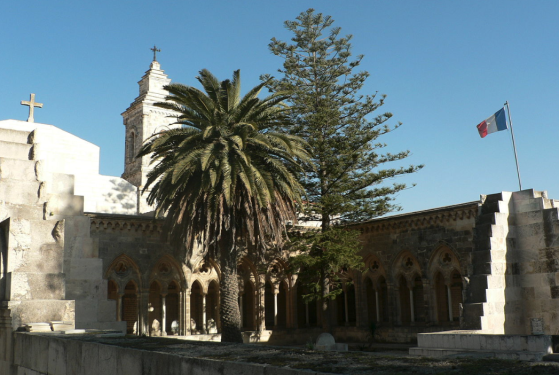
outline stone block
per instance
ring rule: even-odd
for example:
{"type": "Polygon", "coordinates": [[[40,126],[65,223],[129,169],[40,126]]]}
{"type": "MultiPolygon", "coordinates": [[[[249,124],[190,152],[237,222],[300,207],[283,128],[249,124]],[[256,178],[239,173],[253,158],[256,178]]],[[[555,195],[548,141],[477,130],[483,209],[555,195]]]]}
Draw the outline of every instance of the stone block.
{"type": "Polygon", "coordinates": [[[491,237],[506,238],[509,232],[509,228],[508,226],[500,225],[491,225],[491,237]]]}
{"type": "Polygon", "coordinates": [[[68,279],[83,280],[87,279],[92,280],[97,280],[101,279],[103,274],[102,269],[102,259],[96,259],[92,258],[84,259],[75,258],[70,260],[70,268],[68,274],[68,279]]]}
{"type": "Polygon", "coordinates": [[[78,196],[69,194],[53,194],[48,197],[46,204],[45,213],[45,219],[54,219],[58,220],[64,218],[68,216],[75,216],[83,214],[84,203],[84,199],[82,196],[78,196]]]}
{"type": "Polygon", "coordinates": [[[43,373],[35,371],[34,370],[22,367],[18,367],[16,374],[19,375],[44,375],[47,373],[43,373]]]}
{"type": "Polygon", "coordinates": [[[48,375],[67,375],[66,366],[67,361],[66,346],[68,341],[56,339],[52,338],[49,343],[49,348],[48,375]]]}
{"type": "Polygon", "coordinates": [[[107,300],[107,288],[106,281],[100,280],[89,280],[91,279],[79,280],[71,279],[66,281],[66,298],[75,300],[88,299],[92,299],[107,300]]]}
{"type": "Polygon", "coordinates": [[[52,180],[49,185],[49,193],[54,194],[65,194],[74,195],[74,184],[75,176],[71,174],[52,173],[52,180]]]}
{"type": "Polygon", "coordinates": [[[30,132],[28,131],[24,131],[2,128],[0,128],[0,138],[2,141],[15,143],[26,144],[29,142],[29,138],[30,132]]]}
{"type": "Polygon", "coordinates": [[[99,350],[100,344],[94,343],[84,342],[80,343],[82,347],[81,352],[81,372],[78,374],[85,375],[94,375],[103,374],[99,370],[99,350]]]}
{"type": "Polygon", "coordinates": [[[10,252],[10,272],[40,273],[55,274],[62,273],[63,269],[63,261],[64,251],[62,247],[54,243],[46,243],[37,248],[34,243],[30,249],[12,249],[10,252]]]}
{"type": "Polygon", "coordinates": [[[26,301],[10,301],[8,305],[11,310],[12,318],[12,326],[14,329],[21,326],[26,323],[31,322],[67,321],[74,321],[75,307],[74,301],[62,300],[28,300],[26,301]]]}
{"type": "Polygon", "coordinates": [[[36,162],[31,160],[22,160],[6,158],[0,158],[0,179],[4,179],[30,181],[37,181],[36,177],[35,166],[36,162]]]}
{"type": "Polygon", "coordinates": [[[50,243],[57,243],[57,226],[57,222],[49,220],[44,220],[31,220],[30,223],[32,229],[31,232],[31,240],[33,245],[35,249],[39,249],[43,244],[50,243]]]}
{"type": "Polygon", "coordinates": [[[63,340],[66,348],[66,360],[67,374],[83,375],[83,366],[82,362],[83,342],[76,340],[77,341],[63,340]]]}
{"type": "Polygon", "coordinates": [[[33,205],[39,202],[39,189],[40,183],[36,181],[24,181],[8,180],[0,179],[0,200],[14,204],[28,204],[33,205]]]}
{"type": "MultiPolygon", "coordinates": [[[[115,353],[116,357],[116,364],[115,368],[114,373],[121,375],[133,375],[142,374],[142,357],[143,351],[120,348],[114,348],[115,353]]],[[[184,372],[186,374],[192,374],[194,373],[184,372]]]]}
{"type": "Polygon", "coordinates": [[[64,274],[50,274],[34,273],[10,272],[7,276],[7,281],[10,291],[10,300],[55,299],[64,299],[65,293],[65,278],[64,274]]]}
{"type": "Polygon", "coordinates": [[[492,289],[503,288],[506,286],[505,281],[505,277],[502,275],[487,275],[487,288],[492,289]]]}
{"type": "Polygon", "coordinates": [[[82,322],[97,322],[98,300],[89,299],[85,300],[75,300],[76,314],[76,328],[86,328],[81,325],[82,322]]]}
{"type": "Polygon", "coordinates": [[[111,374],[115,372],[117,367],[117,358],[115,350],[115,347],[106,345],[99,345],[98,352],[98,360],[99,364],[98,368],[99,374],[107,374],[105,375],[111,374]]]}
{"type": "Polygon", "coordinates": [[[30,160],[32,145],[30,144],[25,144],[21,143],[11,142],[0,140],[0,157],[5,158],[17,159],[22,160],[30,160]]]}
{"type": "Polygon", "coordinates": [[[116,300],[98,300],[98,309],[97,320],[105,322],[110,321],[108,322],[116,321],[116,300]]]}
{"type": "Polygon", "coordinates": [[[16,346],[14,354],[14,364],[46,374],[48,370],[49,344],[49,338],[37,335],[26,333],[16,334],[16,346]]]}
{"type": "Polygon", "coordinates": [[[144,351],[141,356],[142,360],[142,375],[174,374],[181,374],[181,358],[177,356],[173,355],[166,354],[154,352],[150,352],[144,351]]]}

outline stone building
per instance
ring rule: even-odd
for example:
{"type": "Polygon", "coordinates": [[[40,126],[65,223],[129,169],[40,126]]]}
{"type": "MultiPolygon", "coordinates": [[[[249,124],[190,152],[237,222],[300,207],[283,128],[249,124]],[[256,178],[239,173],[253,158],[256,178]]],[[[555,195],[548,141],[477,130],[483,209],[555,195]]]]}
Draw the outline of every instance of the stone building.
{"type": "MultiPolygon", "coordinates": [[[[171,82],[155,60],[140,81],[140,95],[123,114],[126,148],[123,178],[99,175],[99,148],[51,125],[13,120],[0,121],[0,284],[1,337],[22,326],[30,330],[80,328],[120,329],[135,334],[158,335],[186,335],[219,332],[219,268],[213,259],[203,259],[196,250],[172,247],[161,239],[161,221],[154,220],[141,193],[149,167],[147,159],[132,158],[144,141],[162,127],[171,126],[173,114],[153,106],[165,96],[164,85],[171,82]]],[[[377,339],[395,342],[410,342],[420,333],[462,329],[472,329],[495,334],[531,334],[536,324],[548,335],[559,331],[559,266],[557,259],[559,228],[557,203],[542,192],[526,190],[481,196],[477,201],[373,220],[352,226],[362,232],[364,271],[350,271],[351,284],[331,303],[333,334],[342,341],[365,340],[374,322],[377,339]]],[[[246,339],[301,344],[319,332],[320,316],[316,303],[305,303],[296,275],[287,274],[288,254],[274,254],[263,263],[247,255],[239,262],[240,307],[246,339]]]]}

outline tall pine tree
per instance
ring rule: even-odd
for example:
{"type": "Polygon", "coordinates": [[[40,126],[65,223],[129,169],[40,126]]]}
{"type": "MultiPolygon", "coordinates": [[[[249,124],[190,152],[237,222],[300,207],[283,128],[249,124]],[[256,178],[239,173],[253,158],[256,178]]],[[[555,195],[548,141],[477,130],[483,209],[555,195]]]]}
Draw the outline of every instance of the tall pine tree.
{"type": "MultiPolygon", "coordinates": [[[[309,238],[308,251],[292,262],[298,267],[305,270],[306,281],[309,298],[318,298],[322,301],[323,312],[327,313],[328,298],[333,298],[340,293],[340,274],[342,270],[362,265],[358,242],[348,240],[347,235],[333,233],[338,226],[348,223],[367,220],[400,209],[394,202],[394,195],[407,187],[402,183],[384,184],[385,180],[418,171],[422,165],[386,169],[386,163],[401,161],[410,155],[410,151],[403,151],[395,154],[382,151],[386,144],[378,141],[379,137],[397,128],[400,124],[391,126],[386,123],[392,117],[392,113],[372,114],[384,104],[385,96],[361,94],[361,90],[370,73],[365,71],[355,72],[362,60],[362,55],[351,58],[351,35],[340,37],[340,27],[333,27],[333,19],[309,9],[298,16],[295,21],[285,21],[285,27],[293,33],[290,44],[273,38],[269,46],[272,53],[283,58],[282,78],[271,81],[270,90],[289,94],[293,127],[286,130],[305,139],[313,149],[312,153],[315,169],[309,169],[301,179],[308,195],[308,204],[304,213],[306,220],[321,220],[321,233],[309,238]],[[348,251],[338,251],[342,241],[351,247],[348,251]]],[[[328,315],[323,317],[323,326],[328,326],[328,315]]]]}

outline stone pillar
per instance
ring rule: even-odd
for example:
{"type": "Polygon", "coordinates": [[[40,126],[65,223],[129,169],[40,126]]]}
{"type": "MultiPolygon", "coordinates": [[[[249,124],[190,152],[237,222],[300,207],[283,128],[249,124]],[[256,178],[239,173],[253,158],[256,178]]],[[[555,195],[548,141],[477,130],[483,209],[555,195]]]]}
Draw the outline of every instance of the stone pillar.
{"type": "Polygon", "coordinates": [[[447,284],[446,286],[448,299],[448,308],[449,322],[451,322],[453,321],[452,302],[451,290],[450,285],[447,284]]]}
{"type": "Polygon", "coordinates": [[[192,327],[191,326],[191,305],[190,301],[191,295],[191,290],[187,288],[184,292],[184,318],[183,318],[185,323],[184,326],[184,334],[186,335],[190,335],[192,327]]]}
{"type": "Polygon", "coordinates": [[[379,300],[379,296],[378,289],[375,289],[375,293],[376,309],[376,321],[379,322],[380,322],[380,311],[379,300]]]}
{"type": "Polygon", "coordinates": [[[206,293],[202,293],[202,304],[203,316],[202,329],[204,333],[208,333],[206,332],[208,331],[206,326],[207,322],[206,302],[206,293]]]}
{"type": "Polygon", "coordinates": [[[243,294],[245,293],[239,293],[239,306],[240,316],[241,328],[244,326],[243,321],[244,323],[243,314],[244,316],[243,307],[243,294]]]}
{"type": "Polygon", "coordinates": [[[276,289],[275,288],[273,293],[274,295],[274,327],[277,327],[278,323],[278,295],[279,291],[276,289]]]}
{"type": "Polygon", "coordinates": [[[179,325],[179,330],[178,335],[185,335],[185,329],[184,310],[185,306],[184,305],[184,292],[185,291],[181,290],[178,295],[179,299],[179,319],[178,317],[179,325]]]}
{"type": "Polygon", "coordinates": [[[162,336],[167,336],[166,327],[166,294],[161,294],[161,302],[162,314],[161,333],[162,336]]]}
{"type": "Polygon", "coordinates": [[[143,290],[139,292],[138,305],[138,313],[139,317],[137,327],[138,335],[150,335],[148,310],[149,306],[149,290],[143,290]]]}
{"type": "Polygon", "coordinates": [[[409,288],[410,298],[410,302],[411,322],[413,323],[415,322],[414,307],[414,301],[413,288],[409,288]]]}
{"type": "Polygon", "coordinates": [[[348,305],[347,288],[344,287],[344,303],[345,321],[345,325],[348,326],[349,324],[348,305]]]}
{"type": "Polygon", "coordinates": [[[122,321],[122,308],[123,298],[124,294],[118,294],[117,303],[117,307],[116,311],[117,317],[117,321],[122,321]]]}

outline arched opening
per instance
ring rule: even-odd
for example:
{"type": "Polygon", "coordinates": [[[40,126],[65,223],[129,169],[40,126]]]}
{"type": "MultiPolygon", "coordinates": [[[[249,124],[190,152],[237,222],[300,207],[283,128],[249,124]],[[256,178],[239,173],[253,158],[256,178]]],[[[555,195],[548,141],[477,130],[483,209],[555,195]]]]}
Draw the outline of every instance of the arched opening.
{"type": "Polygon", "coordinates": [[[255,293],[253,285],[248,279],[244,283],[244,291],[242,304],[243,310],[243,320],[242,325],[245,330],[255,330],[255,293]]]}
{"type": "Polygon", "coordinates": [[[389,322],[389,318],[390,314],[389,315],[388,292],[388,288],[386,280],[384,276],[380,276],[378,280],[379,288],[379,302],[380,320],[383,322],[389,322]]]}
{"type": "Polygon", "coordinates": [[[416,276],[414,279],[413,290],[414,312],[415,322],[425,322],[425,308],[424,303],[423,284],[422,280],[420,276],[416,276]]]}
{"type": "Polygon", "coordinates": [[[108,283],[108,299],[117,300],[118,300],[118,287],[115,281],[113,280],[109,280],[108,283]]]}
{"type": "Polygon", "coordinates": [[[154,280],[150,285],[149,294],[148,317],[150,333],[151,336],[160,336],[163,328],[161,325],[162,323],[162,315],[161,286],[154,280]]]}
{"type": "Polygon", "coordinates": [[[304,295],[308,294],[308,289],[299,282],[297,285],[297,320],[299,328],[308,327],[316,327],[318,322],[317,315],[317,304],[316,300],[306,302],[303,297],[304,295]]]}
{"type": "Polygon", "coordinates": [[[277,298],[277,315],[278,313],[277,320],[277,326],[284,329],[287,325],[287,287],[286,282],[282,281],[279,287],[279,292],[277,298]]]}
{"type": "Polygon", "coordinates": [[[460,306],[463,302],[463,286],[461,274],[458,271],[454,270],[451,276],[451,287],[452,313],[453,321],[458,322],[460,314],[460,306]]]}
{"type": "Polygon", "coordinates": [[[438,272],[435,278],[435,292],[437,312],[437,321],[441,323],[449,321],[449,314],[448,293],[444,278],[442,274],[438,272]]]}
{"type": "Polygon", "coordinates": [[[137,300],[137,287],[134,281],[130,280],[126,285],[124,290],[124,294],[122,304],[122,320],[126,321],[128,334],[137,334],[138,305],[137,300]]]}
{"type": "Polygon", "coordinates": [[[369,324],[375,322],[379,320],[380,310],[377,305],[378,293],[374,288],[372,280],[368,276],[365,280],[365,286],[367,302],[367,312],[368,320],[369,324]]]}
{"type": "Polygon", "coordinates": [[[267,330],[273,329],[275,320],[274,318],[275,314],[274,299],[273,287],[269,281],[266,281],[265,286],[265,325],[267,330]]]}
{"type": "Polygon", "coordinates": [[[180,289],[178,285],[174,280],[168,286],[168,293],[166,297],[166,325],[165,329],[168,335],[179,335],[179,313],[180,289]]]}
{"type": "Polygon", "coordinates": [[[409,324],[411,321],[411,313],[410,294],[410,290],[408,286],[407,280],[401,275],[398,282],[399,291],[400,313],[400,320],[402,324],[409,324]]]}
{"type": "MultiPolygon", "coordinates": [[[[209,322],[211,318],[215,325],[215,330],[220,326],[219,317],[219,287],[218,283],[214,280],[212,280],[209,285],[207,294],[206,299],[206,321],[209,322]]],[[[207,327],[208,331],[211,327],[207,327]]],[[[214,333],[212,328],[213,331],[209,333],[214,333]]]]}
{"type": "Polygon", "coordinates": [[[345,290],[336,298],[337,302],[337,321],[339,326],[348,325],[355,325],[356,321],[356,311],[355,288],[353,283],[345,285],[345,290]]]}
{"type": "Polygon", "coordinates": [[[198,333],[203,331],[203,291],[202,287],[198,281],[195,281],[192,285],[190,302],[191,304],[191,329],[194,333],[198,333]]]}
{"type": "Polygon", "coordinates": [[[352,283],[346,286],[347,299],[347,303],[348,321],[349,325],[354,326],[356,323],[356,297],[355,286],[352,281],[352,283]]]}

